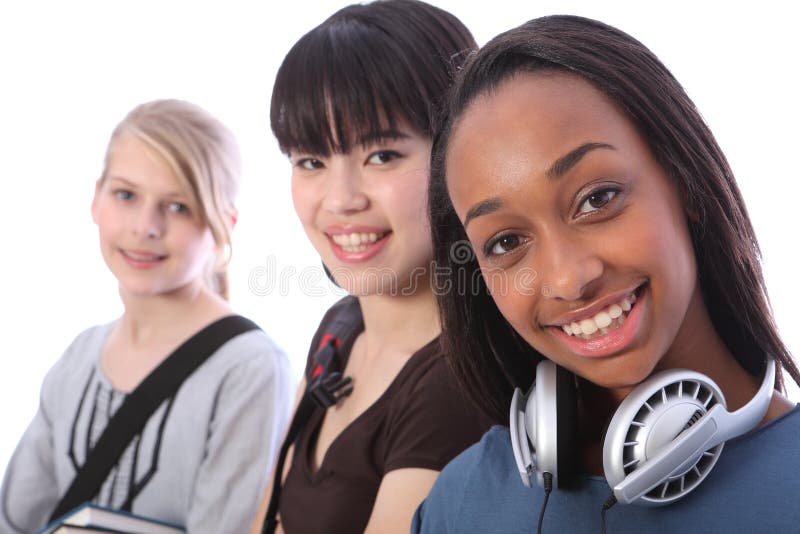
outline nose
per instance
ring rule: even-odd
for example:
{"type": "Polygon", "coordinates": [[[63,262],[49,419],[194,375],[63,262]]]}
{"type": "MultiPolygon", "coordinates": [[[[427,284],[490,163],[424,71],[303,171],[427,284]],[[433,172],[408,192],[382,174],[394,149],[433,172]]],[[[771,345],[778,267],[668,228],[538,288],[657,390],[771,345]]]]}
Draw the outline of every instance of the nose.
{"type": "Polygon", "coordinates": [[[540,273],[542,277],[542,293],[545,297],[569,301],[575,301],[586,297],[593,283],[601,277],[604,271],[604,263],[591,245],[586,243],[580,237],[554,236],[540,242],[540,252],[544,260],[540,265],[544,272],[540,273]]]}
{"type": "Polygon", "coordinates": [[[348,162],[343,161],[329,167],[329,174],[327,182],[327,187],[323,201],[323,208],[328,211],[340,215],[345,215],[365,210],[369,205],[369,200],[363,188],[362,177],[356,166],[348,162]]]}
{"type": "Polygon", "coordinates": [[[134,235],[148,239],[156,239],[162,237],[164,233],[166,220],[163,211],[159,205],[143,205],[135,212],[132,228],[134,235]]]}

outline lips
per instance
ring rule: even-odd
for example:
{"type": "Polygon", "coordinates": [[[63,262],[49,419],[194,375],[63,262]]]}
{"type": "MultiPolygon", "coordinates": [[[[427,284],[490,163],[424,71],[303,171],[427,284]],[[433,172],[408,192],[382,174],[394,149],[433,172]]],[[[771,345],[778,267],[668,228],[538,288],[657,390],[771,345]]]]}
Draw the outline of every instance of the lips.
{"type": "Polygon", "coordinates": [[[611,356],[623,350],[631,344],[639,330],[642,314],[649,301],[649,294],[646,286],[642,286],[633,293],[628,294],[618,301],[602,308],[596,312],[589,314],[582,318],[577,317],[572,321],[549,327],[555,336],[571,351],[579,355],[590,358],[611,356]],[[630,305],[629,311],[624,310],[630,305]]]}
{"type": "Polygon", "coordinates": [[[159,254],[149,251],[126,249],[119,249],[119,251],[126,263],[135,268],[144,269],[154,267],[158,265],[166,259],[168,255],[159,254]]]}
{"type": "Polygon", "coordinates": [[[365,261],[377,255],[387,243],[392,235],[390,230],[371,227],[346,227],[344,228],[329,228],[325,231],[335,255],[339,260],[350,263],[356,263],[365,261]]]}

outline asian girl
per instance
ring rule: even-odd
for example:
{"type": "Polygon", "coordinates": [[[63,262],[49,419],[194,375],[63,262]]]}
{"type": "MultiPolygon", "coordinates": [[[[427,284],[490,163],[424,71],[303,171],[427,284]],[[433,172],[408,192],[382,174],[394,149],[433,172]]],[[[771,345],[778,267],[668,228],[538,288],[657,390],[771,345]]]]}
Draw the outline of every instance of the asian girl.
{"type": "MultiPolygon", "coordinates": [[[[316,364],[311,357],[327,340],[333,323],[348,310],[357,310],[353,334],[341,339],[337,353],[341,372],[352,379],[353,392],[328,410],[316,409],[299,437],[284,473],[277,529],[292,533],[407,532],[414,509],[428,492],[440,469],[456,454],[478,439],[489,424],[464,401],[439,346],[439,325],[430,264],[432,251],[425,211],[431,141],[437,117],[453,75],[476,45],[469,32],[453,15],[417,0],[389,0],[345,7],[300,39],[288,53],[277,75],[272,98],[271,117],[273,131],[292,164],[292,193],[296,213],[334,281],[351,294],[328,311],[312,343],[305,381],[312,379],[316,364]]],[[[260,518],[253,529],[261,531],[260,518]]]]}

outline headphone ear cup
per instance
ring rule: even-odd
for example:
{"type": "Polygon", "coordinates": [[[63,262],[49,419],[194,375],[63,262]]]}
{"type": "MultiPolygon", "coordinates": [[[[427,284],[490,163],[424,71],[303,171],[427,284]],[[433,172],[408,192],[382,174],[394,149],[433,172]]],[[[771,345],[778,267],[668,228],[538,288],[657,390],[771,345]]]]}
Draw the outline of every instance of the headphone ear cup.
{"type": "Polygon", "coordinates": [[[574,374],[560,366],[556,366],[556,399],[557,421],[557,472],[558,487],[565,488],[573,484],[578,470],[577,423],[577,393],[576,382],[574,374]]]}
{"type": "Polygon", "coordinates": [[[565,487],[575,478],[577,453],[576,436],[576,418],[577,412],[575,378],[573,374],[548,360],[544,360],[537,365],[535,384],[528,397],[525,410],[525,426],[529,440],[533,447],[533,466],[539,486],[544,486],[543,473],[547,472],[553,475],[553,482],[558,487],[565,487]]]}
{"type": "Polygon", "coordinates": [[[605,477],[615,493],[618,486],[645,464],[652,468],[653,479],[646,468],[636,475],[646,487],[653,487],[648,492],[632,502],[643,506],[661,506],[678,500],[698,486],[714,466],[722,449],[722,444],[699,451],[690,457],[680,458],[683,463],[680,471],[662,478],[654,467],[676,461],[674,455],[666,458],[658,456],[674,449],[676,437],[703,418],[717,403],[724,409],[725,401],[721,391],[711,379],[699,373],[681,369],[673,369],[653,375],[630,392],[617,409],[608,427],[604,441],[603,458],[605,477]]]}

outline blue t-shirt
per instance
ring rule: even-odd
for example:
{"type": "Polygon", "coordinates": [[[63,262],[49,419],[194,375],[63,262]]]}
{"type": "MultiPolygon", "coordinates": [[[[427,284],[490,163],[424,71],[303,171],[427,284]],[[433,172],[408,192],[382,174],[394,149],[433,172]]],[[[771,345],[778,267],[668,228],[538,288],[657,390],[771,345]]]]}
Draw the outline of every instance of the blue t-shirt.
{"type": "MultiPolygon", "coordinates": [[[[606,527],[609,534],[634,533],[775,533],[800,532],[800,408],[796,406],[793,410],[746,434],[727,442],[716,465],[706,479],[693,492],[672,505],[654,508],[618,504],[606,512],[606,527]]],[[[513,455],[508,428],[495,426],[476,444],[457,457],[441,472],[430,494],[416,512],[412,525],[412,533],[444,534],[449,533],[535,533],[544,494],[540,486],[525,487],[520,479],[513,455]]],[[[601,528],[600,513],[602,505],[612,493],[603,477],[584,475],[577,489],[572,491],[553,489],[544,517],[542,532],[597,533],[601,528]]]]}

